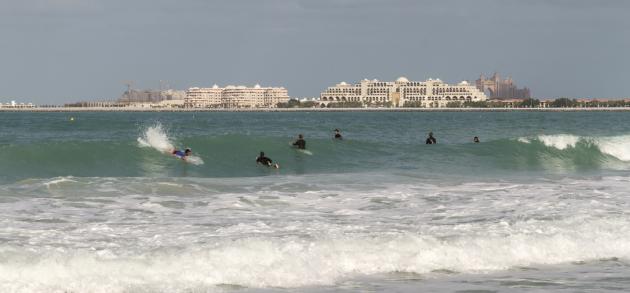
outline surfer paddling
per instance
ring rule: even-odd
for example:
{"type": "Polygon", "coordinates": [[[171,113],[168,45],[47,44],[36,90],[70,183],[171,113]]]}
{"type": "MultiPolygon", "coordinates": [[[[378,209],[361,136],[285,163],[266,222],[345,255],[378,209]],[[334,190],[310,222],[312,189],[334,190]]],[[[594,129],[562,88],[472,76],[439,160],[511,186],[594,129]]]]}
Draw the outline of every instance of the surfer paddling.
{"type": "Polygon", "coordinates": [[[269,167],[273,167],[277,169],[279,168],[279,165],[276,163],[275,165],[273,162],[270,158],[266,157],[264,152],[261,151],[259,155],[256,159],[256,163],[262,165],[269,167]]]}
{"type": "Polygon", "coordinates": [[[192,152],[190,148],[187,148],[183,151],[175,149],[171,151],[171,153],[172,155],[185,161],[187,159],[185,158],[189,156],[193,153],[192,152]]]}

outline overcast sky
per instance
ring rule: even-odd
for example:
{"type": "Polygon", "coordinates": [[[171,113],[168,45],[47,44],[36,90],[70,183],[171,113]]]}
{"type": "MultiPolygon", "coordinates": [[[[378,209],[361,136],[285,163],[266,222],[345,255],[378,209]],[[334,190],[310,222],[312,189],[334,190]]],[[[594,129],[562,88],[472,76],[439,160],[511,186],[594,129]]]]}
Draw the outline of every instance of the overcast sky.
{"type": "Polygon", "coordinates": [[[117,98],[125,89],[124,81],[133,80],[136,88],[158,88],[161,80],[176,88],[233,84],[285,86],[292,97],[317,96],[323,89],[340,81],[355,82],[363,78],[391,80],[404,75],[413,81],[439,77],[448,82],[473,81],[482,73],[489,75],[496,71],[504,76],[511,75],[520,86],[528,86],[536,97],[574,96],[630,97],[630,0],[547,0],[438,0],[424,1],[402,0],[228,0],[224,1],[180,0],[0,0],[0,102],[11,98],[38,103],[59,103],[83,100],[117,98]]]}

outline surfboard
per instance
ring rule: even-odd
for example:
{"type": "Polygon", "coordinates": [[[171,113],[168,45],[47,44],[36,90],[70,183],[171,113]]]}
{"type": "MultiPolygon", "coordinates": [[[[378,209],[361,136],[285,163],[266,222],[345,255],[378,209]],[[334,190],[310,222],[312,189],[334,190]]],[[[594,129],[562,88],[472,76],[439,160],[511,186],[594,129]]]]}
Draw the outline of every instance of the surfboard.
{"type": "Polygon", "coordinates": [[[302,149],[298,149],[296,150],[307,155],[311,156],[314,154],[308,150],[302,149]]]}
{"type": "Polygon", "coordinates": [[[192,155],[193,156],[189,156],[185,157],[184,161],[191,164],[196,165],[200,165],[204,164],[204,162],[200,157],[192,155]]]}
{"type": "Polygon", "coordinates": [[[296,148],[291,141],[290,143],[289,141],[289,145],[291,146],[298,151],[307,155],[313,156],[312,155],[314,154],[308,150],[296,148]]]}

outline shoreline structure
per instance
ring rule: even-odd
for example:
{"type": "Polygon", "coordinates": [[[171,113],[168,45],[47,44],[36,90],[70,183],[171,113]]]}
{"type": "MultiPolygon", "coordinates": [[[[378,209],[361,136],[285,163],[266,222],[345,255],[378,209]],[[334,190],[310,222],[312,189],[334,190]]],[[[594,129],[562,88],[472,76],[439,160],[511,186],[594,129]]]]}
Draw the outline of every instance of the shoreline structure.
{"type": "Polygon", "coordinates": [[[401,107],[395,108],[231,108],[157,108],[135,107],[35,107],[31,108],[0,108],[0,112],[623,112],[630,111],[630,107],[591,107],[545,108],[405,108],[401,107]]]}

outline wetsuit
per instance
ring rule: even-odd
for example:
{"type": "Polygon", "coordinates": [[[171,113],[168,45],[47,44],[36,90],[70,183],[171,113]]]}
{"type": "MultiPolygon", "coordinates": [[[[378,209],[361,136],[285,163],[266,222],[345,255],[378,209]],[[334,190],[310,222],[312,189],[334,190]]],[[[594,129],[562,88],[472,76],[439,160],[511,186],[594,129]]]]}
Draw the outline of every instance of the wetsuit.
{"type": "Polygon", "coordinates": [[[297,146],[299,150],[300,149],[305,149],[306,143],[304,139],[299,139],[293,143],[293,146],[297,146]]]}
{"type": "Polygon", "coordinates": [[[436,139],[432,136],[430,136],[430,137],[426,139],[426,144],[435,144],[437,143],[436,139]]]}
{"type": "Polygon", "coordinates": [[[256,163],[257,163],[268,166],[271,166],[273,162],[272,161],[271,159],[265,156],[259,156],[258,158],[257,156],[256,163]]]}
{"type": "Polygon", "coordinates": [[[342,135],[339,133],[335,133],[334,138],[337,139],[341,140],[342,139],[342,135]]]}

